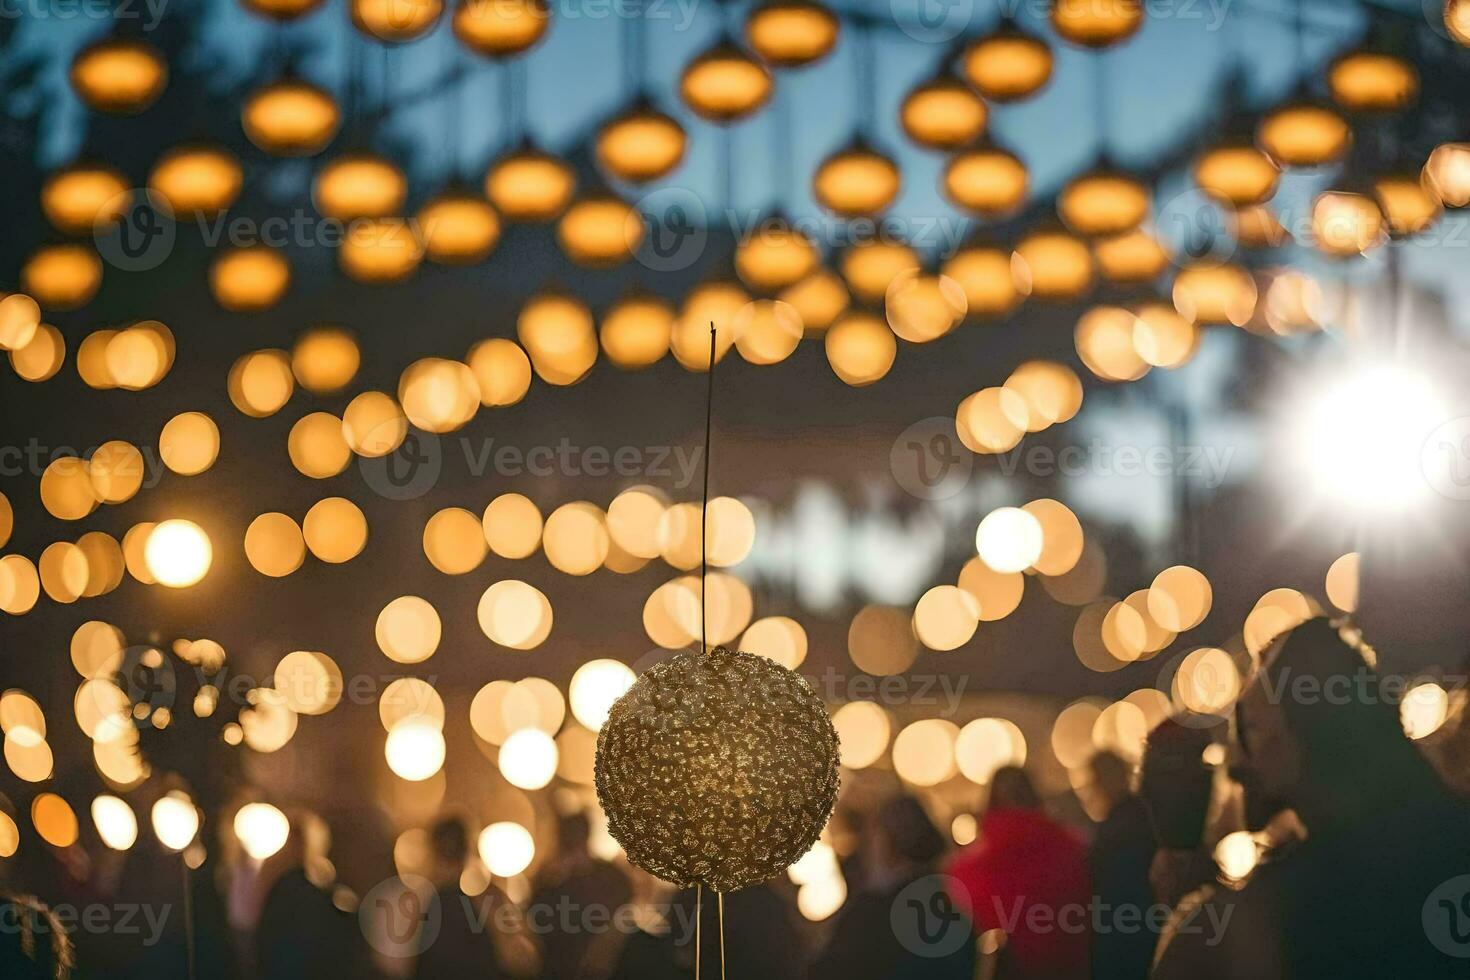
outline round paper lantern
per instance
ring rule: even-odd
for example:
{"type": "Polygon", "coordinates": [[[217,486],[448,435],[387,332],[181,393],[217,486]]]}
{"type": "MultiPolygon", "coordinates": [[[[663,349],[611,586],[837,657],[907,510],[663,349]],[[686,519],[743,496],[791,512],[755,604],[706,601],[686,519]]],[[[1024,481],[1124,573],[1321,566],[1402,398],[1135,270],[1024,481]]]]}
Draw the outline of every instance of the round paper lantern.
{"type": "Polygon", "coordinates": [[[686,66],[680,80],[681,97],[692,110],[705,119],[719,123],[728,123],[744,118],[762,107],[770,98],[774,83],[768,70],[730,42],[723,42],[705,51],[686,66]]]}
{"type": "Polygon", "coordinates": [[[968,144],[980,136],[987,122],[988,111],[983,101],[958,78],[946,74],[921,84],[908,93],[900,107],[900,121],[908,137],[919,145],[940,150],[953,150],[968,144]]]}
{"type": "Polygon", "coordinates": [[[994,31],[970,43],[962,54],[961,69],[966,79],[985,98],[998,103],[1012,102],[1032,96],[1047,84],[1053,73],[1054,59],[1051,49],[1044,40],[1022,30],[1012,21],[1006,20],[994,31]]]}
{"type": "Polygon", "coordinates": [[[88,107],[101,112],[125,115],[141,112],[154,102],[166,86],[168,75],[167,66],[161,54],[151,45],[137,39],[111,38],[88,45],[77,54],[70,67],[70,82],[79,97],[88,107]]]}
{"type": "Polygon", "coordinates": [[[1418,175],[1399,173],[1380,176],[1372,181],[1373,195],[1383,214],[1390,235],[1395,238],[1409,237],[1421,233],[1434,225],[1443,214],[1443,206],[1440,200],[1418,175]]]}
{"type": "Polygon", "coordinates": [[[833,50],[839,36],[840,22],[830,9],[812,0],[775,0],[753,8],[745,23],[745,38],[750,47],[767,63],[779,68],[794,68],[806,66],[824,58],[833,50]]]}
{"type": "Polygon", "coordinates": [[[370,152],[344,154],[328,162],[317,174],[313,188],[313,198],[318,211],[324,216],[348,222],[366,218],[383,218],[400,212],[407,195],[407,181],[402,171],[390,161],[370,152]]]}
{"type": "Polygon", "coordinates": [[[21,270],[21,288],[46,310],[67,311],[84,306],[92,299],[100,286],[103,272],[100,258],[92,249],[76,244],[59,244],[40,248],[28,258],[21,270]]]}
{"type": "Polygon", "coordinates": [[[1413,64],[1395,55],[1379,51],[1357,50],[1338,57],[1328,69],[1328,86],[1334,101],[1348,111],[1366,113],[1389,113],[1404,110],[1417,99],[1420,88],[1419,73],[1413,64]]]}
{"type": "Polygon", "coordinates": [[[241,0],[242,4],[247,10],[278,21],[290,21],[309,13],[320,7],[325,0],[241,0]]]}
{"type": "Polygon", "coordinates": [[[599,194],[576,201],[559,220],[557,231],[558,240],[569,257],[577,264],[599,268],[609,267],[628,260],[641,242],[644,231],[643,216],[621,199],[611,194],[599,194]]]}
{"type": "Polygon", "coordinates": [[[576,184],[576,177],[570,166],[562,159],[529,146],[523,146],[495,160],[487,173],[485,184],[486,195],[498,212],[510,221],[547,221],[560,214],[572,197],[576,184]]]}
{"type": "Polygon", "coordinates": [[[338,251],[339,265],[348,276],[361,283],[389,283],[403,280],[416,270],[424,255],[423,242],[413,224],[401,218],[361,219],[353,222],[338,251]]]}
{"type": "Polygon", "coordinates": [[[770,291],[782,289],[795,283],[812,273],[820,263],[820,253],[808,237],[783,218],[775,217],[764,222],[745,237],[737,246],[734,260],[737,273],[746,284],[755,290],[770,291]]]}
{"type": "Polygon", "coordinates": [[[1012,268],[1018,289],[1025,294],[1039,299],[1065,301],[1077,299],[1091,289],[1094,281],[1094,270],[1091,252],[1081,240],[1061,230],[1042,229],[1030,233],[1018,243],[1012,257],[1012,268]]]}
{"type": "Polygon", "coordinates": [[[1320,167],[1337,161],[1345,154],[1351,142],[1351,131],[1345,120],[1335,110],[1309,101],[1298,101],[1283,106],[1271,112],[1259,125],[1256,136],[1257,144],[1281,166],[1320,167]]]}
{"type": "Polygon", "coordinates": [[[248,138],[263,151],[280,156],[295,157],[312,155],[322,150],[337,133],[341,116],[336,102],[326,90],[301,80],[290,78],[275,82],[255,91],[248,97],[242,110],[242,124],[248,138]]]}
{"type": "Polygon", "coordinates": [[[1141,229],[1096,241],[1093,249],[1098,268],[1103,277],[1111,282],[1121,284],[1138,284],[1150,282],[1160,276],[1170,264],[1170,256],[1160,241],[1151,234],[1141,229]]]}
{"type": "Polygon", "coordinates": [[[359,31],[384,42],[397,43],[411,40],[426,32],[437,21],[443,10],[443,0],[351,0],[350,6],[352,21],[359,31]]]}
{"type": "Polygon", "coordinates": [[[98,224],[113,222],[127,210],[129,183],[121,173],[106,165],[86,163],[74,163],[49,175],[41,191],[41,204],[47,218],[58,230],[75,235],[92,234],[98,224]]]}
{"type": "Polygon", "coordinates": [[[1109,47],[1126,40],[1136,33],[1143,23],[1144,11],[1141,0],[1053,0],[1050,18],[1054,28],[1064,39],[1083,46],[1099,49],[1109,47]]]}
{"type": "Polygon", "coordinates": [[[417,222],[427,256],[440,263],[457,265],[475,263],[487,257],[494,249],[500,238],[501,229],[499,217],[487,201],[463,188],[452,187],[429,200],[418,213],[417,222]]]}
{"type": "Polygon", "coordinates": [[[1148,214],[1150,199],[1148,189],[1133,177],[1103,167],[1076,178],[1066,185],[1059,196],[1057,206],[1059,214],[1072,231],[1089,237],[1121,234],[1137,227],[1148,214]]]}
{"type": "Polygon", "coordinates": [[[1011,152],[989,142],[983,142],[954,155],[946,166],[943,177],[943,188],[947,196],[958,206],[983,217],[1000,217],[1014,211],[1025,202],[1030,177],[1023,162],[1011,152]]]}
{"type": "Polygon", "coordinates": [[[278,302],[290,283],[291,273],[289,263],[279,251],[268,246],[260,245],[224,250],[211,266],[209,277],[211,291],[222,308],[237,312],[259,312],[270,308],[278,302]]]}
{"type": "Polygon", "coordinates": [[[598,162],[612,176],[632,182],[644,182],[665,176],[677,167],[683,159],[687,141],[684,129],[677,121],[643,101],[609,122],[598,133],[595,146],[598,162]]]}
{"type": "Polygon", "coordinates": [[[1195,181],[1202,191],[1219,201],[1237,208],[1252,206],[1266,201],[1276,192],[1281,172],[1271,158],[1253,145],[1242,143],[1231,143],[1214,147],[1203,154],[1195,161],[1193,172],[1195,181]]]}
{"type": "Polygon", "coordinates": [[[238,196],[243,183],[243,172],[239,162],[228,150],[214,145],[194,144],[171,149],[160,158],[149,177],[149,189],[165,203],[175,218],[212,217],[230,207],[238,196]]]}
{"type": "Polygon", "coordinates": [[[1313,205],[1312,222],[1315,243],[1322,252],[1335,257],[1348,257],[1360,255],[1382,242],[1385,234],[1385,222],[1383,213],[1376,201],[1370,195],[1346,190],[1330,190],[1319,195],[1313,205]]]}
{"type": "Polygon", "coordinates": [[[722,894],[765,881],[782,872],[811,848],[831,815],[839,785],[838,737],[823,704],[800,676],[766,658],[719,647],[707,654],[690,650],[648,669],[613,706],[598,738],[594,784],[611,833],[634,865],[684,888],[699,884],[722,894]]]}
{"type": "Polygon", "coordinates": [[[851,218],[872,216],[887,208],[897,196],[901,186],[901,174],[895,162],[858,140],[824,160],[813,177],[813,192],[819,203],[837,216],[851,218]]]}
{"type": "Polygon", "coordinates": [[[1425,165],[1423,175],[1425,182],[1446,207],[1463,208],[1470,204],[1470,142],[1442,144],[1433,151],[1425,165]]]}
{"type": "Polygon", "coordinates": [[[456,36],[464,46],[477,53],[490,58],[504,58],[526,52],[543,37],[549,25],[550,13],[546,0],[462,0],[453,13],[452,27],[456,36]]]}

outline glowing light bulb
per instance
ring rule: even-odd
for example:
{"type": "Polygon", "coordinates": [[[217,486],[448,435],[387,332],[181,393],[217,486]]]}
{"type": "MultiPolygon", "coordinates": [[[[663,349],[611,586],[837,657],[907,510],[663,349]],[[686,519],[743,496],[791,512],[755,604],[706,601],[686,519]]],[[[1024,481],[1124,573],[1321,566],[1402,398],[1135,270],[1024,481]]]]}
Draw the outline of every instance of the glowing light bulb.
{"type": "Polygon", "coordinates": [[[499,766],[502,774],[513,786],[528,790],[540,789],[550,782],[555,773],[558,760],[558,750],[551,736],[537,728],[523,728],[510,735],[500,749],[499,766]]]}
{"type": "Polygon", "coordinates": [[[206,533],[196,524],[188,520],[172,519],[157,524],[148,536],[144,549],[144,559],[149,572],[158,583],[173,588],[181,588],[194,585],[206,575],[212,563],[212,546],[206,533]]]}
{"type": "Polygon", "coordinates": [[[569,696],[572,713],[581,724],[593,731],[598,731],[606,721],[611,707],[633,684],[636,679],[632,670],[621,662],[603,659],[588,662],[576,671],[570,683],[569,696]]]}
{"type": "Polygon", "coordinates": [[[1043,532],[1039,521],[1030,513],[1020,508],[1005,507],[994,510],[981,521],[976,534],[976,547],[980,558],[995,571],[1006,573],[1022,572],[1033,565],[1040,558],[1043,544],[1043,532]]]}
{"type": "Polygon", "coordinates": [[[280,851],[289,838],[290,824],[284,813],[274,806],[266,803],[250,803],[240,808],[234,819],[234,830],[237,838],[248,855],[258,861],[263,861],[280,851]]]}
{"type": "Polygon", "coordinates": [[[509,878],[521,874],[531,863],[535,855],[535,842],[529,831],[520,824],[512,822],[498,822],[485,827],[478,839],[478,852],[483,862],[494,876],[509,878]]]}
{"type": "Polygon", "coordinates": [[[189,846],[197,834],[200,820],[198,811],[190,798],[181,792],[173,791],[156,801],[151,812],[151,820],[155,834],[163,845],[171,850],[182,851],[189,846]]]}
{"type": "Polygon", "coordinates": [[[103,794],[95,798],[91,807],[91,813],[100,838],[108,848],[119,851],[126,851],[132,847],[138,835],[138,826],[135,814],[125,801],[115,796],[103,794]]]}
{"type": "Polygon", "coordinates": [[[408,719],[394,726],[388,735],[385,747],[385,756],[390,769],[401,778],[411,782],[419,782],[434,776],[443,766],[446,750],[445,742],[441,730],[430,720],[420,716],[408,719]]]}

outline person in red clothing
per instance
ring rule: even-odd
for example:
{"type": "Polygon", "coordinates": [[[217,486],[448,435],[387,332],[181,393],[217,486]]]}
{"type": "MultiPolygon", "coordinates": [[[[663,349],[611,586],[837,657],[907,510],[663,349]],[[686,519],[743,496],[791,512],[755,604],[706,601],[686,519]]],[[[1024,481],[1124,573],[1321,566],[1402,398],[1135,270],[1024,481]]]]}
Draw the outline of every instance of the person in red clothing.
{"type": "Polygon", "coordinates": [[[989,803],[976,841],[952,860],[948,868],[955,903],[970,916],[978,935],[999,929],[1005,934],[996,980],[1085,980],[1089,971],[1089,931],[1091,915],[1091,890],[1086,861],[1087,853],[1083,840],[1042,812],[1040,799],[1024,770],[1010,766],[997,771],[992,779],[989,803]]]}

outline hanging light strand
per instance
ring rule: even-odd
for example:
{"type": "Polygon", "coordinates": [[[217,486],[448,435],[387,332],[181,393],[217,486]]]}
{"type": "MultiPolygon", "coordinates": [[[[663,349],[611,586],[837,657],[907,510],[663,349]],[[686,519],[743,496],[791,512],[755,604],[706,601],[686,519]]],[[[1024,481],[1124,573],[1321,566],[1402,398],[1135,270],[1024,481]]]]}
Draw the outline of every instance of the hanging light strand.
{"type": "Polygon", "coordinates": [[[712,421],[714,398],[714,379],[716,360],[716,324],[710,320],[710,349],[708,366],[703,485],[701,512],[701,571],[700,575],[701,595],[701,642],[705,651],[710,650],[707,638],[707,601],[706,582],[708,565],[707,554],[707,514],[709,501],[710,459],[712,440],[712,421]]]}

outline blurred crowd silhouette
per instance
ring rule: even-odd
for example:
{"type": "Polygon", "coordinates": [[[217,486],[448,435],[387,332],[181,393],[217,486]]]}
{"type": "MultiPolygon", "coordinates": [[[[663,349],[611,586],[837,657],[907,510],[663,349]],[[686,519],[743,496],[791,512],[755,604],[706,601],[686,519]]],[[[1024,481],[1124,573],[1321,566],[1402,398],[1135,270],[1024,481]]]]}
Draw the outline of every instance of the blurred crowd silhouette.
{"type": "Polygon", "coordinates": [[[207,864],[185,873],[179,857],[142,836],[129,852],[57,851],[25,881],[6,881],[0,912],[0,978],[125,978],[239,980],[418,978],[425,980],[660,980],[700,976],[763,980],[969,980],[1172,980],[1463,976],[1470,947],[1470,826],[1461,773],[1441,772],[1403,732],[1394,703],[1372,692],[1341,701],[1282,696],[1281,671],[1329,682],[1361,675],[1373,656],[1354,631],[1318,619],[1271,646],[1228,719],[1175,715],[1150,732],[1140,764],[1101,752],[1087,766],[1095,820],[1083,825],[1060,800],[1043,798],[1024,769],[1008,767],[994,773],[972,842],[958,848],[918,798],[898,791],[862,810],[844,800],[828,833],[847,896],[830,916],[799,915],[794,885],[784,877],[726,896],[675,888],[625,864],[595,857],[588,817],[576,812],[558,820],[555,849],[528,881],[472,877],[473,845],[468,821],[449,813],[429,829],[430,871],[424,881],[393,880],[359,897],[332,883],[325,857],[330,835],[317,817],[297,813],[285,848],[230,875],[207,864]]]}

